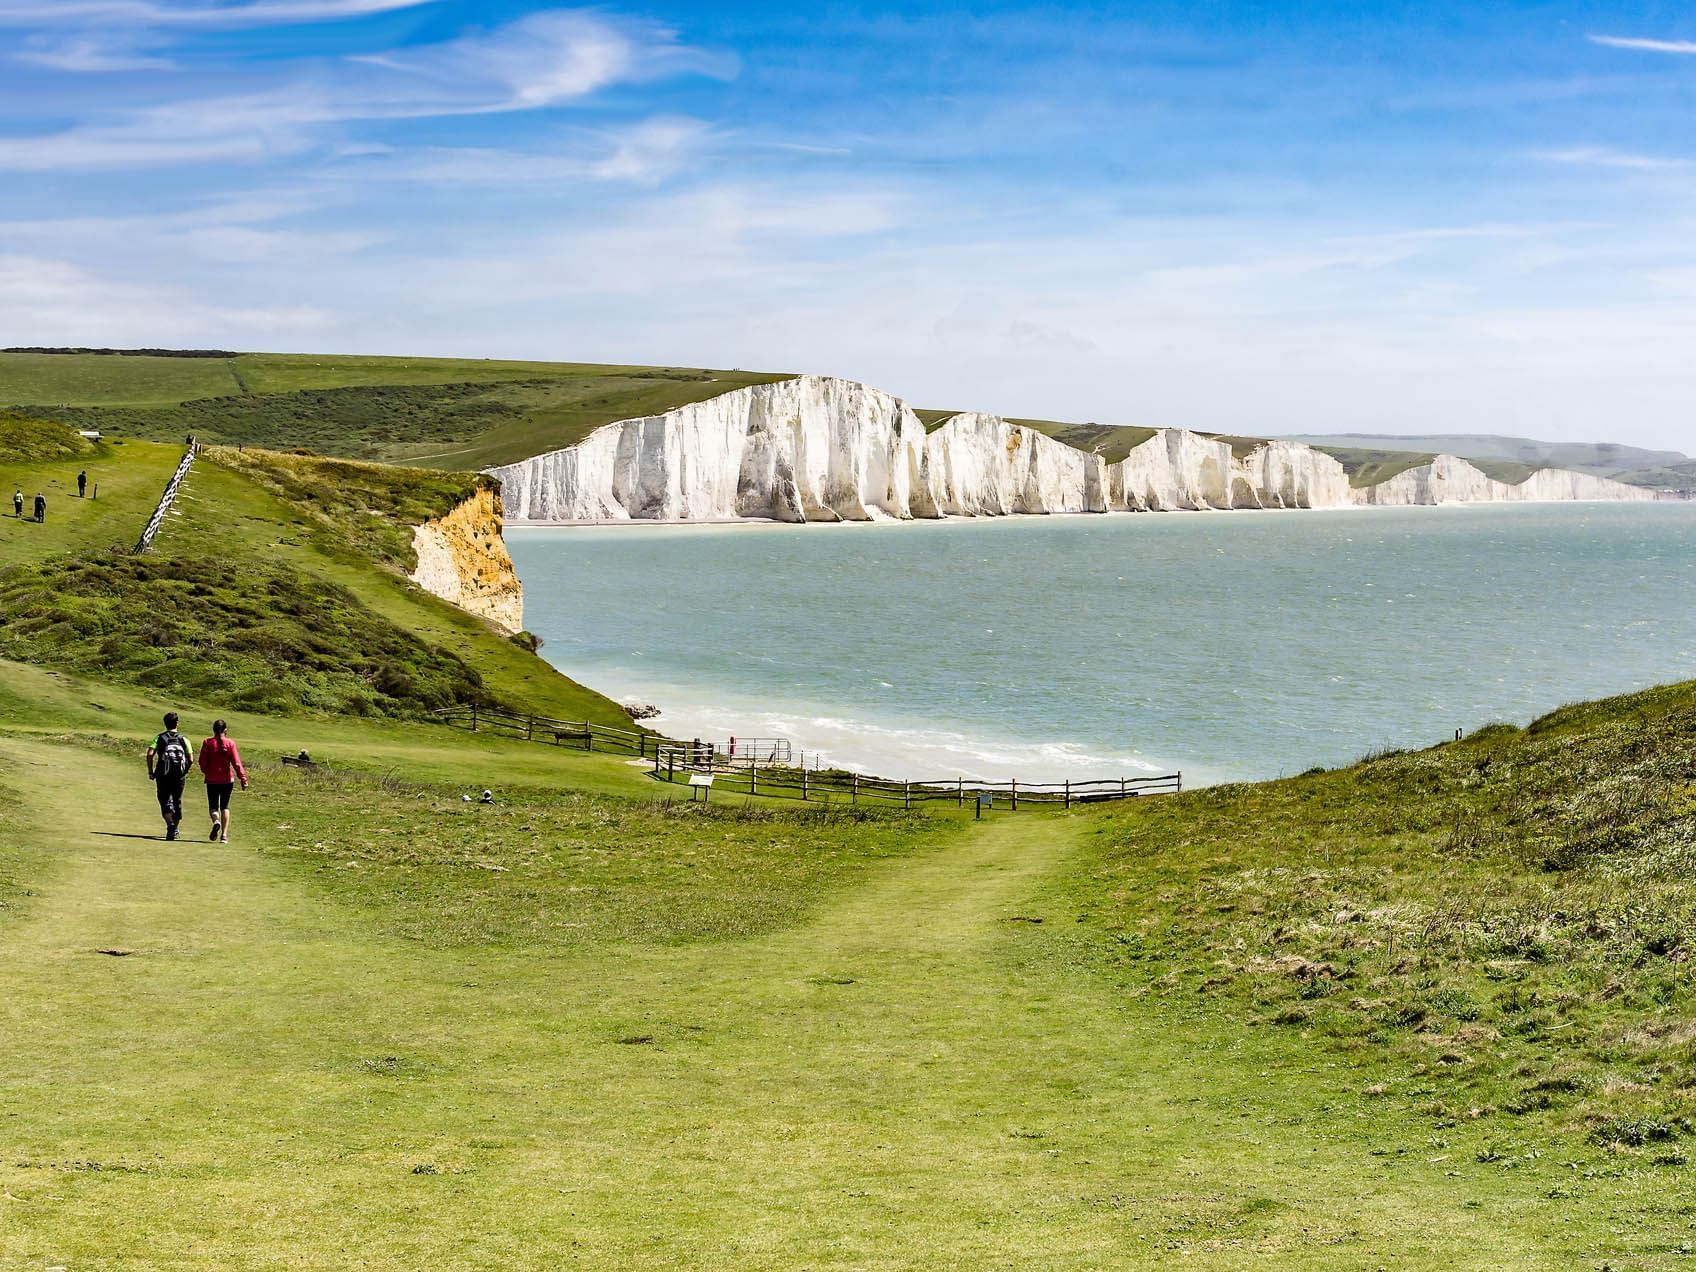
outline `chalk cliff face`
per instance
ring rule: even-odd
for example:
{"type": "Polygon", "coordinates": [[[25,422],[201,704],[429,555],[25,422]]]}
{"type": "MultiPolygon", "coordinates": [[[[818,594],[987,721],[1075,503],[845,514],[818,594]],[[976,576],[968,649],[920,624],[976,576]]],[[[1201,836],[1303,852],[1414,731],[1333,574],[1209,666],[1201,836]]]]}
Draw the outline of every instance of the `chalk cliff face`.
{"type": "MultiPolygon", "coordinates": [[[[1132,449],[1125,459],[1109,468],[1110,502],[1114,508],[1141,511],[1224,509],[1232,507],[1236,484],[1235,461],[1229,444],[1182,429],[1166,429],[1132,449]]],[[[1253,499],[1245,494],[1245,506],[1255,506],[1253,499]]]]}
{"type": "Polygon", "coordinates": [[[924,475],[925,435],[922,424],[904,402],[868,386],[828,377],[808,377],[745,388],[659,415],[614,423],[598,429],[578,445],[490,471],[501,480],[507,508],[515,519],[537,521],[651,519],[701,520],[758,517],[794,522],[937,516],[924,475]]]}
{"type": "Polygon", "coordinates": [[[916,415],[899,399],[856,382],[811,376],[736,391],[656,416],[608,424],[577,445],[495,469],[510,516],[519,521],[772,519],[797,522],[1045,513],[1325,507],[1549,500],[1631,500],[1652,498],[1651,492],[1582,474],[1545,469],[1517,487],[1494,481],[1466,461],[1445,454],[1376,486],[1354,491],[1339,461],[1302,443],[1270,440],[1238,458],[1228,442],[1180,429],[1162,429],[1115,464],[993,415],[955,415],[927,437],[916,415]]]}
{"type": "Polygon", "coordinates": [[[1655,499],[1652,491],[1588,474],[1556,469],[1539,470],[1517,486],[1494,480],[1466,460],[1450,455],[1438,455],[1429,463],[1413,467],[1381,483],[1353,491],[1355,503],[1372,506],[1431,505],[1456,502],[1635,501],[1655,499]]]}
{"type": "Polygon", "coordinates": [[[502,509],[500,497],[492,490],[481,490],[442,517],[427,522],[413,529],[417,566],[410,578],[425,590],[493,623],[508,634],[523,630],[523,590],[502,537],[502,509]]]}
{"type": "Polygon", "coordinates": [[[935,511],[945,515],[997,515],[1098,512],[1107,511],[1107,467],[1101,457],[1075,449],[1028,428],[991,415],[968,413],[951,417],[926,440],[926,475],[935,511]]]}
{"type": "Polygon", "coordinates": [[[1283,441],[1272,441],[1255,449],[1239,463],[1262,508],[1306,509],[1346,506],[1353,502],[1349,478],[1342,464],[1332,456],[1302,443],[1283,441]]]}

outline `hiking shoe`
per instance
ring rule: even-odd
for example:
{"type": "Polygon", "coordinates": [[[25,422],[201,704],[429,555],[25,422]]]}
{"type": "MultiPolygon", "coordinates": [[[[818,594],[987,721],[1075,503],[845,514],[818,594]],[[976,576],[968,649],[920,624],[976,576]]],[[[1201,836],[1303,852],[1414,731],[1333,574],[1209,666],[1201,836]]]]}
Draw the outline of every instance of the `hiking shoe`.
{"type": "Polygon", "coordinates": [[[218,822],[212,823],[209,837],[209,841],[215,842],[219,840],[221,832],[221,828],[218,822]]]}
{"type": "Polygon", "coordinates": [[[222,834],[220,838],[219,842],[224,843],[228,843],[229,839],[227,834],[222,834]]]}
{"type": "Polygon", "coordinates": [[[178,828],[176,824],[167,825],[166,836],[167,841],[173,841],[177,839],[178,835],[178,828]]]}

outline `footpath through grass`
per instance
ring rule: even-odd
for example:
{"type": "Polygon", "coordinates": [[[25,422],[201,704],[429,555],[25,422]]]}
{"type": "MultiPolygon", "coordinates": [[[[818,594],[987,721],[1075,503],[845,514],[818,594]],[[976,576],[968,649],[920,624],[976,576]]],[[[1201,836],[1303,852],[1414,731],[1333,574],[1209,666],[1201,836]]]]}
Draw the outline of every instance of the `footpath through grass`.
{"type": "MultiPolygon", "coordinates": [[[[15,691],[40,704],[36,732],[0,735],[0,780],[16,813],[0,834],[0,1073],[0,1266],[459,1266],[1158,1267],[1189,1254],[1214,1267],[1673,1267],[1691,1224],[1682,1173],[1625,1162],[1582,1140],[1548,1141],[1509,1170],[1481,1156],[1495,1139],[1472,1122],[1446,1129],[1368,1092],[1350,1057],[1230,1012],[1197,1014],[1166,1001],[1138,967],[1106,959],[1074,863],[1093,859],[1101,815],[1028,815],[982,823],[892,812],[864,818],[656,804],[642,774],[618,762],[411,726],[372,774],[310,778],[263,762],[277,721],[237,721],[257,774],[228,845],[161,842],[132,736],[142,705],[126,697],[78,706],[88,686],[55,676],[15,691]],[[511,762],[496,809],[464,805],[465,778],[511,762]]],[[[355,763],[374,724],[321,725],[320,751],[355,763]]]]}

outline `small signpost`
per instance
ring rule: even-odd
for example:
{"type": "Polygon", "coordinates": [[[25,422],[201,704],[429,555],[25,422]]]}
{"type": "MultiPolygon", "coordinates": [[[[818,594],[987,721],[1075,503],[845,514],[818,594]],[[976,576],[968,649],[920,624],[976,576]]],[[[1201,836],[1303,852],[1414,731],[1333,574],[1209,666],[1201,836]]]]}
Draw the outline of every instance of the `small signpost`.
{"type": "Polygon", "coordinates": [[[708,802],[710,798],[710,791],[714,783],[714,776],[710,774],[692,774],[687,781],[691,791],[691,802],[695,802],[697,791],[701,802],[708,802]]]}
{"type": "Polygon", "coordinates": [[[980,791],[977,795],[975,811],[975,820],[981,820],[985,808],[993,808],[993,793],[986,791],[980,791]]]}

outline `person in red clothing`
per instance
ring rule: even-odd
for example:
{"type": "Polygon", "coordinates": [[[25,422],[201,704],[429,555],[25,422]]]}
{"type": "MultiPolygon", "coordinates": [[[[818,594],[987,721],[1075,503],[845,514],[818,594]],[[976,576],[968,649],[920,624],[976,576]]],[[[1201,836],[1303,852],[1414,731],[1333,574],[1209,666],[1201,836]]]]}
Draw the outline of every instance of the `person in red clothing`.
{"type": "Polygon", "coordinates": [[[239,781],[244,792],[248,786],[248,778],[235,744],[227,737],[227,723],[221,719],[214,721],[213,736],[204,740],[199,751],[198,766],[204,775],[211,818],[210,840],[228,843],[229,805],[235,781],[239,781]]]}

